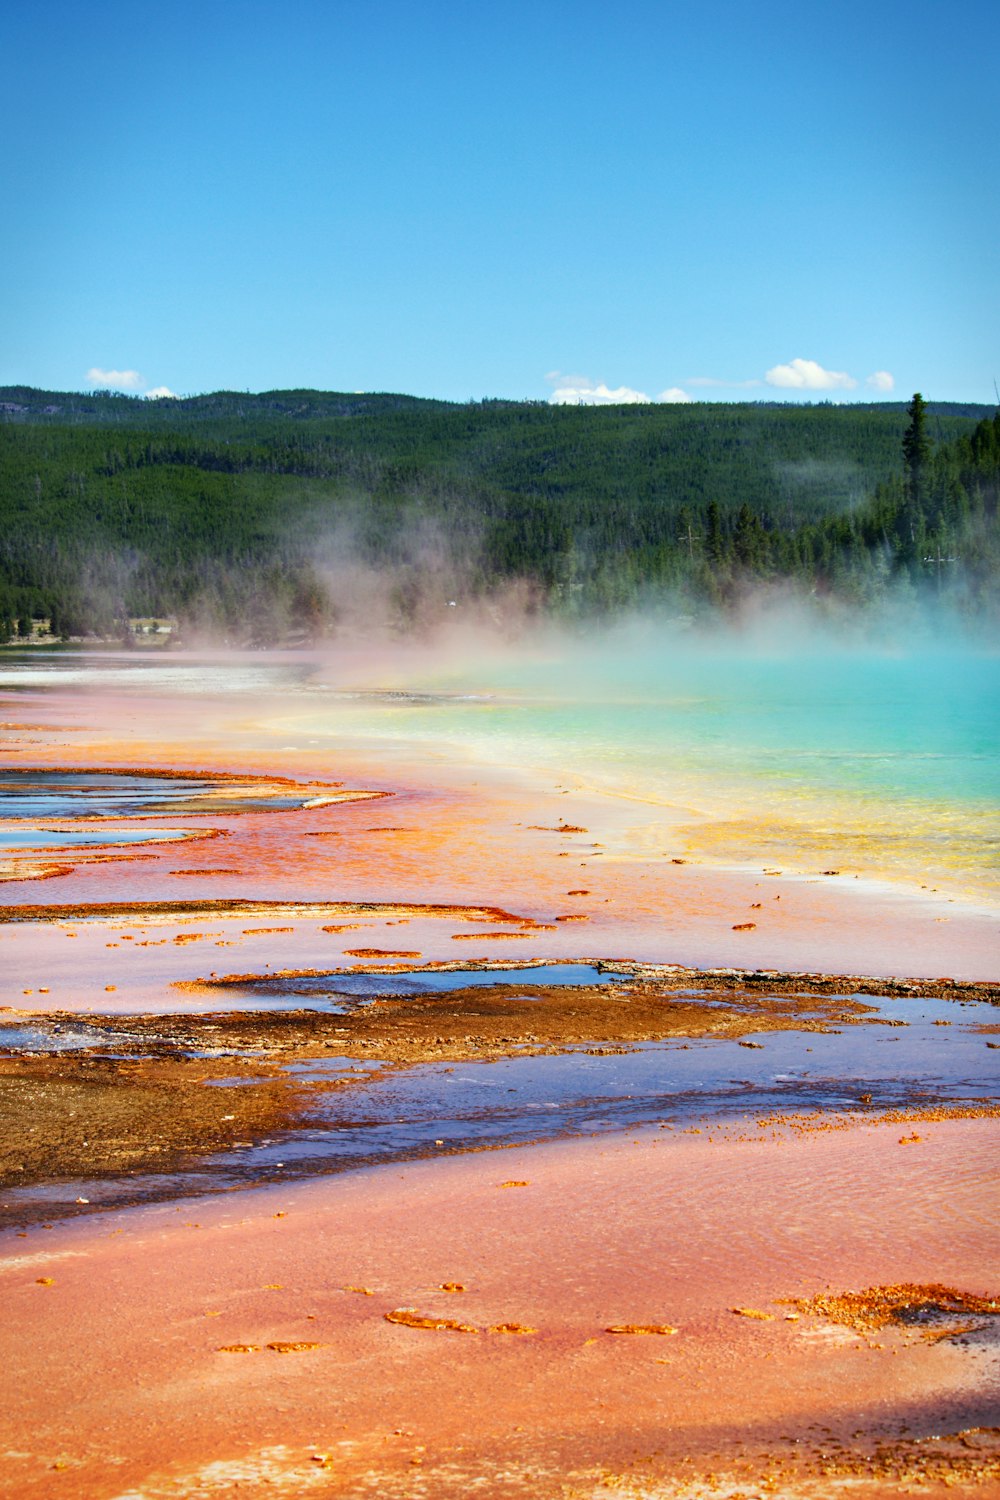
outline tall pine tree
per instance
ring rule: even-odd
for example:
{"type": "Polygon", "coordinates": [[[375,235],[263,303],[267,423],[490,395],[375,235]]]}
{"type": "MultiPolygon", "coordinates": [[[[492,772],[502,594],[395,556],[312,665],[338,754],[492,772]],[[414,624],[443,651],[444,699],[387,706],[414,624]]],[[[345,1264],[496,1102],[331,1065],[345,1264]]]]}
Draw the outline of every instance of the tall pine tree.
{"type": "Polygon", "coordinates": [[[908,495],[912,504],[919,505],[924,487],[924,480],[931,453],[931,441],[926,432],[926,404],[919,392],[914,394],[908,410],[910,420],[903,437],[902,446],[908,495]]]}
{"type": "Polygon", "coordinates": [[[901,526],[902,555],[911,567],[917,565],[924,534],[924,504],[927,474],[931,455],[931,442],[926,430],[926,404],[919,392],[914,394],[908,410],[909,421],[902,440],[906,497],[900,520],[901,526]]]}

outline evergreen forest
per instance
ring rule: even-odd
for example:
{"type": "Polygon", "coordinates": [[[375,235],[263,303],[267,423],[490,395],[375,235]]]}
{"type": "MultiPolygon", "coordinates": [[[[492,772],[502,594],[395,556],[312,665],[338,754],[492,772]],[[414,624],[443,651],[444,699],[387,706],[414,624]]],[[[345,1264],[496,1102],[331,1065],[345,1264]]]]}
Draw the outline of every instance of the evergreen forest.
{"type": "Polygon", "coordinates": [[[1000,548],[1000,413],[991,408],[927,402],[831,405],[705,403],[592,407],[501,401],[456,404],[399,396],[289,391],[151,400],[111,394],[79,394],[0,388],[0,642],[25,639],[47,624],[54,637],[134,640],[138,620],[171,620],[175,638],[260,646],[314,640],[374,624],[405,632],[431,627],[449,608],[526,611],[585,620],[656,602],[689,616],[734,612],[758,589],[791,589],[832,611],[902,600],[916,608],[946,607],[978,622],[996,622],[1000,548]]]}

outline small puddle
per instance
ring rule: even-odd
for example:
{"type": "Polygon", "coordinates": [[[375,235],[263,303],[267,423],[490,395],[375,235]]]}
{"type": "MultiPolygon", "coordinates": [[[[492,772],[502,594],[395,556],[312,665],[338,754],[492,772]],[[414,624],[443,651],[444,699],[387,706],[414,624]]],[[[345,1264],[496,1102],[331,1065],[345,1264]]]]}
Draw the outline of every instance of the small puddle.
{"type": "Polygon", "coordinates": [[[622,981],[626,976],[583,963],[551,963],[531,967],[511,968],[395,971],[388,973],[328,973],[291,978],[279,977],[220,983],[203,982],[204,990],[224,993],[226,1010],[259,1010],[314,1009],[325,1013],[345,1014],[381,998],[403,998],[494,985],[523,986],[525,994],[516,998],[529,1001],[537,997],[531,991],[542,986],[604,985],[622,981]]]}
{"type": "Polygon", "coordinates": [[[191,836],[188,831],[156,829],[123,829],[117,828],[77,830],[0,828],[0,849],[27,850],[38,850],[92,846],[105,846],[187,839],[191,836]]]}
{"type": "Polygon", "coordinates": [[[39,1016],[29,1021],[6,1022],[0,1019],[0,1054],[45,1054],[84,1050],[99,1051],[105,1058],[119,1056],[134,1061],[156,1055],[192,1059],[212,1059],[237,1055],[250,1058],[264,1055],[258,1050],[246,1048],[237,1054],[231,1047],[198,1047],[175,1042],[170,1036],[106,1028],[72,1020],[51,1021],[39,1016]]]}
{"type": "Polygon", "coordinates": [[[117,1048],[130,1038],[119,1031],[109,1031],[81,1022],[68,1022],[48,1023],[40,1021],[10,1023],[0,1022],[0,1052],[23,1053],[52,1053],[94,1048],[117,1048]]]}
{"type": "Polygon", "coordinates": [[[301,807],[311,794],[311,790],[276,792],[230,781],[163,776],[119,775],[99,772],[81,773],[65,771],[0,772],[0,817],[24,819],[67,818],[108,818],[264,810],[284,810],[301,807]]]}

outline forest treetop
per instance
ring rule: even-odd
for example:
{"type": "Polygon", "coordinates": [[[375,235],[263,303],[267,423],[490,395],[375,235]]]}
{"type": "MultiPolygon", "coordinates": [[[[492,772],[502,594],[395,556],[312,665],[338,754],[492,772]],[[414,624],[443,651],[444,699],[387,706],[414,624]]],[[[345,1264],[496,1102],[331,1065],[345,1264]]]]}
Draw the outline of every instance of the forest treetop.
{"type": "Polygon", "coordinates": [[[0,636],[24,631],[25,621],[48,619],[59,636],[126,635],[134,617],[171,616],[189,636],[201,632],[239,643],[277,642],[335,632],[377,601],[390,625],[418,629],[452,604],[495,599],[514,585],[533,609],[570,617],[606,613],[660,596],[691,612],[732,608],[748,589],[785,584],[836,603],[869,605],[891,596],[944,600],[974,616],[995,609],[1000,561],[997,515],[1000,419],[991,407],[928,402],[854,404],[698,403],[579,407],[502,400],[454,404],[399,395],[286,391],[146,399],[106,393],[75,394],[0,387],[0,636]]]}

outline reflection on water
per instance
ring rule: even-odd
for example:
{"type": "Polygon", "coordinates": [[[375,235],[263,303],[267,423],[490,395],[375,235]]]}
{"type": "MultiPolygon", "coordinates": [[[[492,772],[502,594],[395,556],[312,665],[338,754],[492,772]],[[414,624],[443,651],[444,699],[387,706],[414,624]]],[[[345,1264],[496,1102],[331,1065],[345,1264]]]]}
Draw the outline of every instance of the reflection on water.
{"type": "Polygon", "coordinates": [[[9,1023],[0,1019],[0,1052],[23,1053],[55,1053],[95,1048],[111,1048],[121,1045],[123,1033],[106,1031],[87,1023],[68,1021],[49,1022],[41,1018],[37,1020],[9,1023]]]}
{"type": "Polygon", "coordinates": [[[114,818],[213,811],[242,811],[248,809],[278,809],[302,806],[303,794],[282,796],[235,782],[187,777],[149,776],[103,772],[41,771],[20,772],[0,770],[0,817],[22,819],[57,818],[114,818]]]}
{"type": "Polygon", "coordinates": [[[29,850],[118,845],[156,841],[165,841],[189,838],[189,834],[182,830],[148,829],[60,830],[56,829],[0,828],[0,849],[29,850]]]}
{"type": "MultiPolygon", "coordinates": [[[[654,1127],[707,1130],[726,1122],[752,1124],[761,1117],[856,1110],[864,1112],[944,1105],[994,1105],[1000,1102],[1000,1057],[979,1027],[996,1023],[996,1008],[981,1002],[858,996],[871,1012],[861,1023],[830,1031],[765,1031],[739,1040],[707,1038],[576,1049],[556,1055],[512,1056],[497,1061],[440,1063],[404,1068],[338,1055],[287,1065],[284,1071],[309,1090],[309,1122],[301,1128],[207,1157],[191,1170],[168,1180],[154,1173],[101,1182],[49,1184],[5,1193],[6,1202],[71,1204],[82,1191],[91,1204],[111,1204],[184,1193],[213,1192],[251,1182],[333,1172],[438,1153],[654,1127]]],[[[215,1085],[254,1086],[237,1074],[215,1085]]],[[[83,1027],[66,1027],[76,1037],[83,1027]]]]}
{"type": "Polygon", "coordinates": [[[76,650],[4,651],[0,657],[0,690],[61,687],[65,686],[87,690],[116,690],[146,691],[158,694],[241,695],[283,690],[297,675],[306,681],[310,674],[308,666],[297,671],[287,657],[271,659],[248,655],[221,661],[199,656],[143,656],[125,652],[76,650]]]}
{"type": "Polygon", "coordinates": [[[313,974],[291,979],[286,977],[264,978],[235,983],[228,981],[215,986],[203,980],[201,987],[208,997],[214,990],[219,997],[212,1006],[224,1006],[227,1011],[277,1011],[306,1009],[342,1014],[381,997],[401,997],[443,992],[480,986],[523,984],[529,999],[531,988],[543,985],[592,985],[609,984],[621,980],[624,976],[586,963],[551,963],[522,968],[401,971],[389,973],[337,973],[313,974]]]}
{"type": "MultiPolygon", "coordinates": [[[[257,1158],[314,1169],[318,1162],[341,1159],[345,1164],[430,1150],[440,1141],[452,1148],[521,1142],[563,1135],[629,1129],[660,1122],[687,1125],[782,1111],[807,1112],[859,1108],[868,1100],[877,1109],[944,1101],[991,1102],[1000,1099],[1000,1062],[972,1026],[995,1021],[996,1011],[987,1004],[856,996],[872,1009],[872,1018],[840,1032],[767,1031],[741,1040],[703,1039],[635,1044],[624,1051],[606,1048],[476,1063],[436,1064],[392,1072],[362,1086],[321,1095],[321,1128],[303,1131],[257,1158]]],[[[292,1076],[317,1082],[344,1075],[342,1059],[291,1065],[292,1076]]]]}

